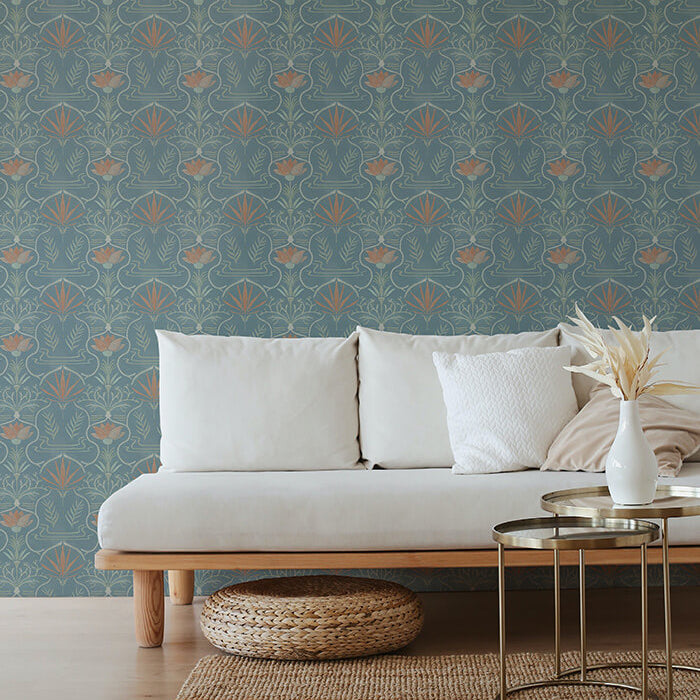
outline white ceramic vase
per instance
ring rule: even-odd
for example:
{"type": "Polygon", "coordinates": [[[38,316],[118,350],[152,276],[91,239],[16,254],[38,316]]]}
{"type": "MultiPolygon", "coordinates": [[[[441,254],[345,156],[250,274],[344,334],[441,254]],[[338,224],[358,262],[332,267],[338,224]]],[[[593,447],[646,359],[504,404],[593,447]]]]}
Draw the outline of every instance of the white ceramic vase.
{"type": "Polygon", "coordinates": [[[621,505],[637,505],[648,504],[654,500],[658,476],[658,464],[654,453],[644,435],[641,423],[637,400],[626,401],[621,399],[617,433],[606,460],[606,477],[610,495],[615,503],[621,505]]]}

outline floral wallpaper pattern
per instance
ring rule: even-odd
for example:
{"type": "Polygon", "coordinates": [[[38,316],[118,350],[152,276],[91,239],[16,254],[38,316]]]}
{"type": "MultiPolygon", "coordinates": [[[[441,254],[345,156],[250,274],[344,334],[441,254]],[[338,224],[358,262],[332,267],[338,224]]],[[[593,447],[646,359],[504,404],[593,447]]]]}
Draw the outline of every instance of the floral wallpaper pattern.
{"type": "MultiPolygon", "coordinates": [[[[550,327],[570,313],[576,300],[602,324],[615,313],[636,321],[640,313],[659,314],[662,328],[698,328],[700,217],[700,17],[692,0],[3,0],[0,14],[0,595],[119,594],[130,590],[128,573],[94,571],[95,516],[103,499],[130,479],[158,468],[158,370],[154,329],[267,336],[345,335],[357,324],[411,333],[491,333],[550,327]]],[[[221,577],[207,572],[198,578],[199,590],[209,590],[221,577]]],[[[488,572],[464,572],[465,586],[488,580],[488,572]]]]}

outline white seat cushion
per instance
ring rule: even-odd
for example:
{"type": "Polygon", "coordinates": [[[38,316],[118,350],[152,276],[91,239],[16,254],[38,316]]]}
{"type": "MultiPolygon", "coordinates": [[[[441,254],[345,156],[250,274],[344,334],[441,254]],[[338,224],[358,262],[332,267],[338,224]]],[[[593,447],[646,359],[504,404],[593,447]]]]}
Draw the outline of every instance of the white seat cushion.
{"type": "MultiPolygon", "coordinates": [[[[98,537],[101,547],[129,551],[345,551],[492,548],[491,527],[504,520],[544,515],[539,504],[540,495],[551,490],[605,484],[605,475],[580,472],[543,472],[536,470],[497,474],[455,475],[448,469],[424,469],[254,473],[250,472],[162,473],[141,476],[108,498],[99,511],[98,537]]],[[[700,545],[700,518],[677,518],[671,522],[672,543],[700,545]]],[[[700,464],[685,465],[673,483],[700,486],[700,464]]]]}
{"type": "MultiPolygon", "coordinates": [[[[666,350],[657,374],[653,380],[684,382],[700,387],[700,329],[689,330],[653,331],[650,342],[650,351],[651,357],[666,350]]],[[[578,333],[578,329],[572,325],[562,323],[558,325],[561,332],[560,344],[572,347],[572,365],[582,365],[591,361],[590,357],[573,335],[578,333]]],[[[588,401],[591,390],[596,384],[595,380],[579,373],[573,373],[573,384],[580,408],[588,401]]],[[[700,393],[663,396],[665,400],[677,407],[692,411],[700,416],[700,393]]],[[[608,330],[603,330],[604,335],[612,337],[608,330]]]]}
{"type": "Polygon", "coordinates": [[[346,338],[267,339],[244,337],[193,336],[157,330],[160,358],[161,460],[164,468],[171,471],[234,470],[248,471],[342,469],[359,468],[357,381],[357,335],[346,338]]]}
{"type": "Polygon", "coordinates": [[[441,387],[432,358],[433,351],[471,355],[500,352],[527,347],[555,347],[558,341],[558,330],[495,335],[423,336],[384,332],[360,327],[359,331],[359,358],[360,436],[362,456],[371,465],[379,465],[385,468],[422,468],[451,466],[454,461],[448,433],[446,412],[441,387]]]}

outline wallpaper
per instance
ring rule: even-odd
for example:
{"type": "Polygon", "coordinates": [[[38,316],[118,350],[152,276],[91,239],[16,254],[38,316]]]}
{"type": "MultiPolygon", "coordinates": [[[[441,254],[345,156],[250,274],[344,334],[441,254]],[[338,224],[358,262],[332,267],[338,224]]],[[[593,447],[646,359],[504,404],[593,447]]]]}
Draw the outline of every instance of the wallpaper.
{"type": "MultiPolygon", "coordinates": [[[[131,586],[128,573],[94,571],[95,515],[103,499],[135,476],[158,469],[158,370],[154,328],[270,337],[344,335],[357,324],[412,333],[492,333],[551,327],[580,305],[600,324],[617,314],[637,322],[641,312],[658,315],[661,329],[699,326],[700,120],[700,20],[694,0],[192,0],[2,0],[0,18],[0,595],[124,594],[131,586]]],[[[462,586],[489,583],[491,572],[465,571],[462,586]]],[[[450,585],[447,575],[427,572],[417,586],[450,585]]],[[[209,590],[223,575],[210,573],[198,577],[198,590],[209,590]]],[[[538,581],[533,570],[519,582],[538,581]]]]}

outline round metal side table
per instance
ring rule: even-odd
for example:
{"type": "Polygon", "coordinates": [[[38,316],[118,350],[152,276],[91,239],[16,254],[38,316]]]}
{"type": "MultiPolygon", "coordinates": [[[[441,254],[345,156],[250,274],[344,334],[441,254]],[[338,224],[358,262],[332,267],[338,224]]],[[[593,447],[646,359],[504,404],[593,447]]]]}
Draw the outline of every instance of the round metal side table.
{"type": "Polygon", "coordinates": [[[560,686],[606,686],[641,692],[642,699],[647,700],[648,668],[647,608],[648,597],[647,580],[647,545],[659,538],[659,528],[656,524],[644,521],[619,518],[591,518],[570,516],[521,519],[502,523],[493,527],[492,536],[498,545],[500,691],[495,700],[505,700],[508,694],[532,688],[560,686]],[[642,664],[640,687],[614,682],[587,679],[587,669],[585,572],[585,550],[612,549],[624,547],[640,547],[641,570],[642,664]],[[505,609],[505,547],[546,550],[553,550],[554,570],[555,676],[508,688],[506,676],[505,609]],[[579,679],[567,678],[561,672],[560,550],[579,550],[580,659],[579,679]]]}
{"type": "MultiPolygon", "coordinates": [[[[591,517],[651,518],[661,520],[665,634],[666,663],[653,663],[654,667],[666,667],[666,692],[667,700],[673,700],[673,669],[687,671],[700,672],[700,668],[691,666],[673,665],[672,658],[671,605],[669,546],[669,518],[695,516],[700,515],[700,488],[681,485],[658,485],[654,502],[646,505],[636,506],[617,505],[613,501],[606,486],[571,489],[548,493],[541,497],[541,505],[544,510],[560,515],[591,517]]],[[[629,664],[602,664],[591,668],[616,668],[634,666],[629,664]]],[[[571,669],[566,673],[576,673],[579,669],[571,669]]]]}

